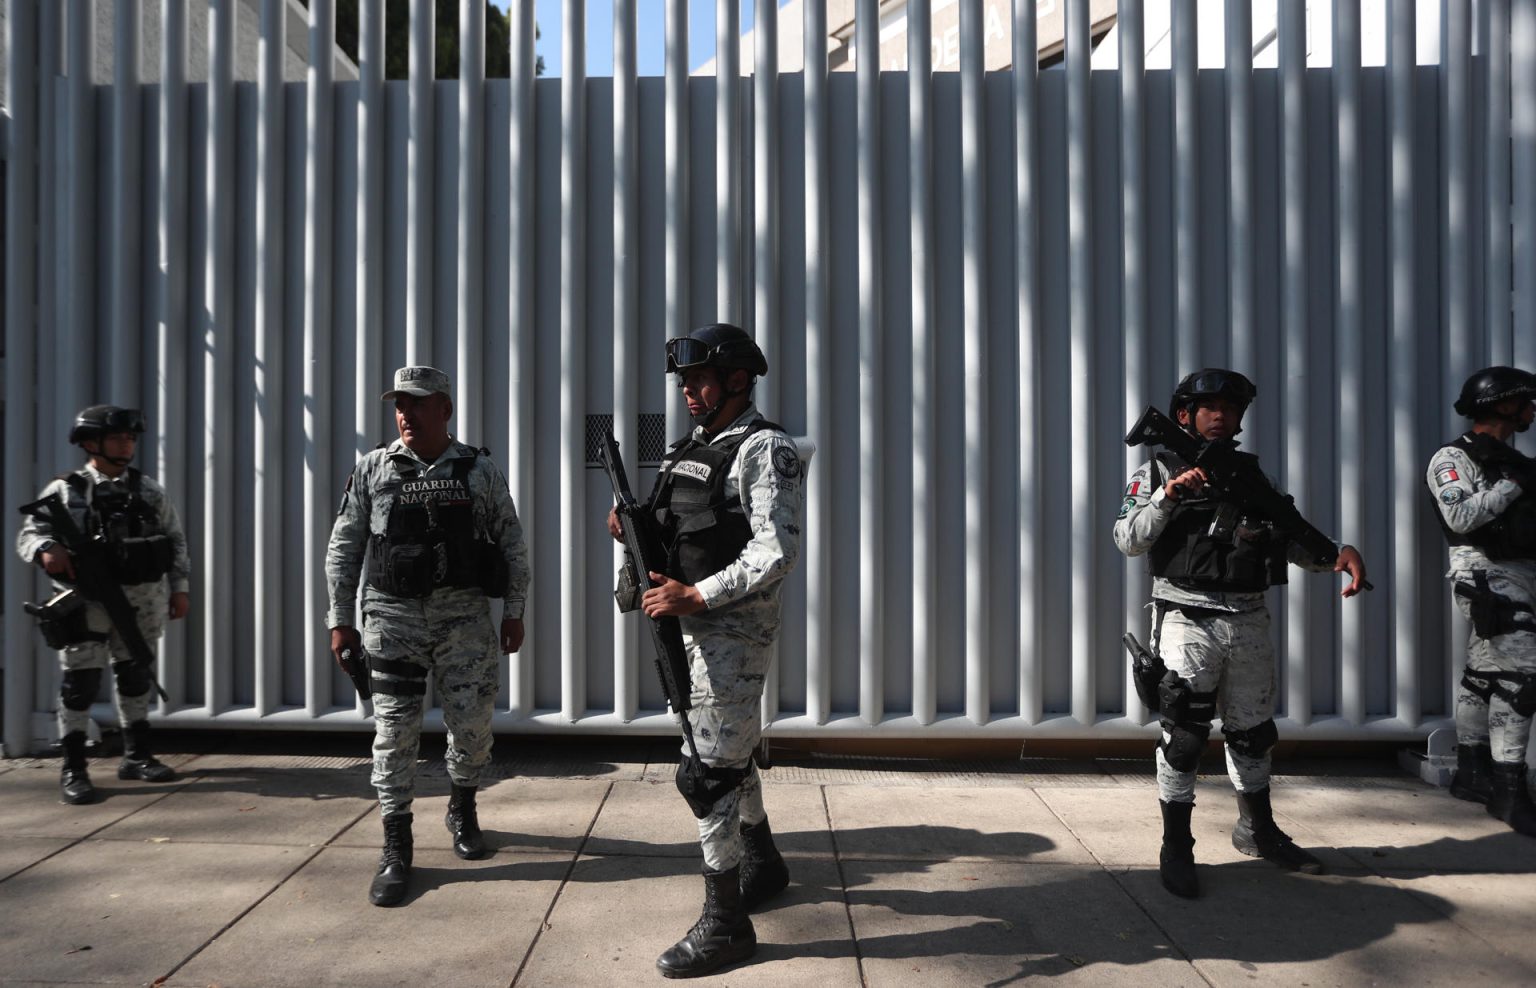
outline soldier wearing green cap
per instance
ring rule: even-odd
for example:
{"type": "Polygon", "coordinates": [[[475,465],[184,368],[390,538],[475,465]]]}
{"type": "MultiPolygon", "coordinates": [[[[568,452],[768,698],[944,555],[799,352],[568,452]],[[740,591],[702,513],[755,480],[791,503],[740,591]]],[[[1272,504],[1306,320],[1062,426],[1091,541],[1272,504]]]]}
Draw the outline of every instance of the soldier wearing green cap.
{"type": "Polygon", "coordinates": [[[430,674],[448,733],[446,758],[452,793],[445,822],[458,857],[477,860],[489,853],[477,819],[476,792],[491,750],[491,719],[500,655],[518,651],[524,639],[523,611],[530,576],[523,531],[504,476],[485,450],[456,441],[448,429],[454,406],[449,376],[432,366],[399,368],[383,400],[394,402],[399,439],[370,452],[357,464],[346,487],[326,555],[331,648],[340,663],[345,653],[367,656],[376,722],[372,779],[379,796],[384,832],[383,857],[370,889],[370,901],[379,906],[397,905],[406,897],[412,860],[412,800],[427,680],[430,674]],[[492,626],[487,597],[504,601],[500,630],[492,626]],[[366,556],[368,579],[362,590],[362,628],[356,620],[358,587],[366,556]]]}

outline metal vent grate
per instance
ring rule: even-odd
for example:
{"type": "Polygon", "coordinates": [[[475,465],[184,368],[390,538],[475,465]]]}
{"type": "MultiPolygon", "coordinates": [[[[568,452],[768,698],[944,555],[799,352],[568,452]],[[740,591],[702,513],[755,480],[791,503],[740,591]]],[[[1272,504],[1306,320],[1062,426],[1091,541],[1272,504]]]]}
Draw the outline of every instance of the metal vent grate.
{"type": "MultiPolygon", "coordinates": [[[[638,463],[634,457],[632,451],[620,449],[627,467],[654,467],[659,465],[666,446],[665,435],[665,415],[660,413],[643,413],[638,416],[637,429],[639,450],[638,463]]],[[[611,428],[613,417],[610,413],[590,414],[586,417],[585,444],[585,461],[588,468],[600,468],[600,446],[604,432],[611,428]]]]}

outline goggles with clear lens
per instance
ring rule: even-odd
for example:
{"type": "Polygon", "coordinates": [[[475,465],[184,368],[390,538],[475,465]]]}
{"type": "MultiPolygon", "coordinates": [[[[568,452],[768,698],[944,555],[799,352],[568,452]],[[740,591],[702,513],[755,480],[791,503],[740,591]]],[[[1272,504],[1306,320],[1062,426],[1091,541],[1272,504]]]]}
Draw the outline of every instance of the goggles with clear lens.
{"type": "Polygon", "coordinates": [[[666,346],[667,373],[676,373],[693,367],[707,365],[716,352],[716,348],[691,337],[681,337],[667,341],[666,346]]]}

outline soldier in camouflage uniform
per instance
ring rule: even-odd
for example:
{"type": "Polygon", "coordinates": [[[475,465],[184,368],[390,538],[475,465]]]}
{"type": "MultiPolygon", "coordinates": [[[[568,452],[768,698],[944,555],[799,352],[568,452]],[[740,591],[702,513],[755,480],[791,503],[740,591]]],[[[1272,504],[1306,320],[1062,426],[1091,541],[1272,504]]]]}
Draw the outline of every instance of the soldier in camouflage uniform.
{"type": "MultiPolygon", "coordinates": [[[[780,626],[782,583],[799,555],[803,468],[794,444],[780,427],[764,419],[750,400],[756,377],[767,374],[767,360],[748,334],[734,326],[716,323],[667,344],[667,372],[676,374],[695,428],[665,459],[646,509],[654,513],[668,551],[668,573],[654,573],[641,605],[650,617],[678,616],[691,665],[692,709],[687,713],[709,781],[709,792],[696,792],[680,764],[677,782],[697,819],[704,860],[705,900],[702,915],[686,937],[660,956],[657,966],[666,978],[699,976],[752,955],[757,944],[748,911],[786,888],[789,871],[773,842],[753,755],[761,734],[760,707],[772,646],[780,626]]],[[[616,514],[609,513],[609,531],[617,540],[623,537],[616,514]]]]}
{"type": "Polygon", "coordinates": [[[332,652],[343,665],[365,653],[370,670],[376,726],[372,780],[379,794],[385,839],[381,863],[370,889],[370,901],[379,906],[397,905],[406,895],[413,848],[411,808],[427,677],[431,673],[448,733],[446,759],[452,790],[445,822],[459,858],[478,859],[488,854],[474,802],[481,772],[490,757],[492,707],[498,684],[499,653],[518,652],[524,637],[523,612],[529,577],[523,532],[505,478],[484,450],[456,442],[447,429],[453,409],[448,375],[431,367],[405,367],[396,372],[394,388],[381,397],[394,401],[400,439],[369,453],[357,464],[347,485],[326,555],[332,652]],[[361,635],[355,627],[356,596],[365,554],[368,562],[361,635]],[[490,619],[487,597],[504,601],[499,639],[490,619]]]}
{"type": "Polygon", "coordinates": [[[1449,548],[1451,584],[1456,605],[1472,625],[1466,668],[1456,695],[1458,769],[1450,786],[1453,796],[1487,805],[1488,812],[1522,834],[1536,837],[1536,810],[1526,784],[1526,749],[1536,705],[1536,463],[1509,445],[1514,433],[1528,430],[1536,414],[1536,376],[1510,366],[1481,369],[1467,380],[1455,405],[1456,412],[1474,421],[1470,430],[1436,451],[1425,474],[1449,548]]]}
{"type": "MultiPolygon", "coordinates": [[[[182,619],[189,611],[189,556],[179,516],[160,485],[130,465],[145,425],[140,411],[99,404],[82,410],[75,418],[68,441],[83,448],[90,457],[84,467],[50,481],[40,496],[60,495],[79,528],[87,537],[105,537],[127,600],[135,608],[140,632],[152,649],[161,636],[166,620],[182,619]]],[[[51,610],[60,615],[50,632],[56,639],[71,642],[60,652],[62,667],[59,728],[65,758],[61,776],[61,800],[72,805],[93,802],[97,794],[87,774],[85,747],[90,708],[109,663],[115,675],[117,709],[125,734],[125,756],[118,768],[118,778],[162,782],[174,780],[175,772],[152,755],[148,717],[154,673],[136,663],[99,602],[87,601],[75,611],[74,568],[68,551],[55,541],[48,521],[27,515],[17,539],[17,550],[23,560],[40,564],[54,580],[55,598],[51,610]]]]}
{"type": "MultiPolygon", "coordinates": [[[[1126,556],[1150,555],[1155,615],[1153,646],[1169,669],[1160,684],[1162,738],[1155,755],[1164,827],[1160,863],[1161,882],[1174,894],[1192,898],[1199,894],[1190,829],[1197,766],[1215,717],[1221,717],[1229,774],[1237,793],[1240,818],[1231,838],[1237,850],[1293,870],[1320,873],[1321,864],[1275,825],[1270,804],[1270,752],[1278,738],[1274,722],[1276,675],[1264,589],[1285,579],[1286,562],[1321,571],[1298,546],[1275,534],[1269,521],[1234,514],[1219,497],[1205,493],[1206,473],[1164,450],[1131,476],[1114,530],[1116,544],[1126,556]],[[1234,524],[1217,524],[1224,516],[1234,524]]],[[[1184,377],[1174,392],[1170,415],[1191,434],[1205,441],[1228,439],[1240,431],[1241,417],[1257,392],[1247,377],[1228,370],[1205,369],[1184,377]]],[[[1343,596],[1358,594],[1365,580],[1363,560],[1355,549],[1343,545],[1333,570],[1353,577],[1343,596]]]]}

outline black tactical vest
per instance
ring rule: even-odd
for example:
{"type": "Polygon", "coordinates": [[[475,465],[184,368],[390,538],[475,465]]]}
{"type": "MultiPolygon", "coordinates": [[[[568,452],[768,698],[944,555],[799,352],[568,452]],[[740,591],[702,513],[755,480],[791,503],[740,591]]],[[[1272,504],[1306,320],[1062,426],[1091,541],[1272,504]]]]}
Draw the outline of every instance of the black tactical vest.
{"type": "Polygon", "coordinates": [[[71,472],[63,478],[75,494],[87,503],[85,534],[89,538],[102,537],[109,549],[112,574],[123,586],[155,582],[169,572],[174,562],[174,547],[169,536],[161,531],[158,514],[142,496],[142,473],[134,467],[127,467],[121,482],[96,482],[84,471],[71,472]]]}
{"type": "Polygon", "coordinates": [[[1522,494],[1498,517],[1467,533],[1451,531],[1438,507],[1435,514],[1450,546],[1467,545],[1479,548],[1491,559],[1536,559],[1536,462],[1505,443],[1485,434],[1470,432],[1449,443],[1465,452],[1491,483],[1512,474],[1523,481],[1522,494]]]}
{"type": "Polygon", "coordinates": [[[737,434],[708,445],[689,438],[676,444],[663,462],[649,502],[667,552],[667,575],[692,585],[720,571],[737,558],[751,538],[750,525],[738,494],[726,494],[727,479],[738,449],[751,434],[766,429],[782,431],[779,425],[759,418],[737,434]]]}
{"type": "MultiPolygon", "coordinates": [[[[1234,504],[1203,493],[1199,495],[1184,494],[1177,500],[1171,519],[1148,553],[1151,573],[1187,590],[1212,592],[1262,592],[1270,586],[1287,582],[1286,540],[1275,532],[1270,520],[1256,517],[1234,504]]],[[[1163,452],[1154,460],[1153,481],[1160,487],[1167,479],[1159,481],[1158,464],[1171,476],[1187,468],[1174,456],[1163,452]]]]}
{"type": "Polygon", "coordinates": [[[489,452],[481,448],[471,456],[455,458],[449,477],[420,477],[416,463],[390,459],[395,475],[375,488],[374,497],[392,497],[384,532],[370,535],[369,586],[380,592],[401,598],[421,598],[440,587],[477,588],[490,597],[504,594],[508,568],[497,544],[479,537],[476,531],[469,478],[478,456],[489,452]]]}

